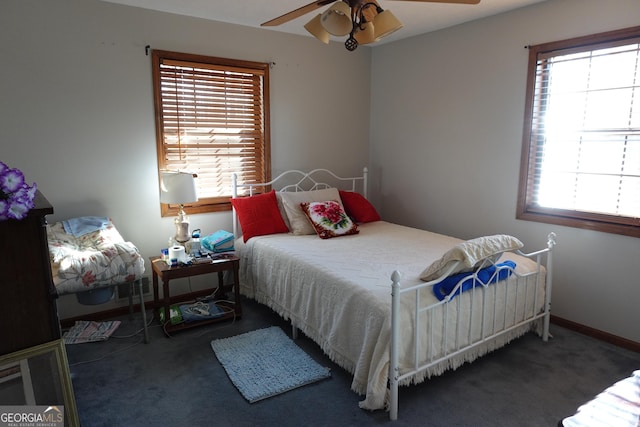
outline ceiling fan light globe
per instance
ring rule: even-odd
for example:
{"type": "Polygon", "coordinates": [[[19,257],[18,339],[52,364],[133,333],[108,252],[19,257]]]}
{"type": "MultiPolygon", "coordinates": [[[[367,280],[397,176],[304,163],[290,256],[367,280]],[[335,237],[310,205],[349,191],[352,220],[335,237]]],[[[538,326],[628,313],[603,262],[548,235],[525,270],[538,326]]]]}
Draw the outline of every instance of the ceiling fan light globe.
{"type": "Polygon", "coordinates": [[[401,28],[402,28],[403,24],[388,10],[384,10],[375,17],[373,23],[375,31],[375,40],[377,41],[386,36],[401,28]]]}
{"type": "Polygon", "coordinates": [[[376,39],[374,26],[372,22],[367,22],[357,27],[354,33],[354,37],[360,45],[368,44],[374,42],[376,39]]]}
{"type": "Polygon", "coordinates": [[[307,31],[323,43],[328,44],[330,39],[330,35],[324,28],[321,23],[321,14],[319,14],[303,26],[307,31]]]}
{"type": "Polygon", "coordinates": [[[329,33],[336,36],[343,36],[349,34],[351,31],[353,26],[351,18],[351,8],[345,1],[340,1],[335,3],[328,9],[321,14],[321,23],[324,29],[329,33]]]}

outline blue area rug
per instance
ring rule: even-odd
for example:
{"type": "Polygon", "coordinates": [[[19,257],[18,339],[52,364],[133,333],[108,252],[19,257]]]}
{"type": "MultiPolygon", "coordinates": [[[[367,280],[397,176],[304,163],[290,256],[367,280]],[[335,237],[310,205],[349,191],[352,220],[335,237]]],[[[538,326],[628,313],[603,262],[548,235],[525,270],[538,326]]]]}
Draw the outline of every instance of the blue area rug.
{"type": "Polygon", "coordinates": [[[233,383],[248,402],[253,403],[329,377],[330,373],[329,368],[323,367],[316,362],[299,347],[278,327],[268,327],[228,338],[212,340],[211,347],[233,383]]]}

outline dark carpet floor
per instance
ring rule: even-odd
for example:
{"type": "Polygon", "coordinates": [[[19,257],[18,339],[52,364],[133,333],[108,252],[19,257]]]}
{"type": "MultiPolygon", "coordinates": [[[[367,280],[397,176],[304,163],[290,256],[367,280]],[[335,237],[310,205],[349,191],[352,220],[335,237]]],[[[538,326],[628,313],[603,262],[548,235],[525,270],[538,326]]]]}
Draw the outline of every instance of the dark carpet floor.
{"type": "Polygon", "coordinates": [[[133,320],[123,316],[121,327],[106,342],[68,345],[67,350],[79,416],[83,426],[367,426],[383,425],[447,427],[556,426],[559,420],[573,413],[580,404],[592,398],[605,388],[640,368],[640,355],[554,325],[550,327],[554,338],[546,343],[534,334],[529,334],[472,363],[416,386],[403,387],[400,392],[399,419],[392,424],[386,411],[364,411],[357,406],[362,398],[350,390],[351,376],[329,360],[314,342],[302,335],[296,342],[319,363],[332,369],[331,378],[252,404],[248,403],[234,387],[210,347],[211,340],[274,325],[280,326],[290,335],[290,326],[269,309],[250,300],[243,299],[243,319],[196,328],[166,337],[156,321],[150,325],[151,343],[143,344],[139,312],[133,320]]]}

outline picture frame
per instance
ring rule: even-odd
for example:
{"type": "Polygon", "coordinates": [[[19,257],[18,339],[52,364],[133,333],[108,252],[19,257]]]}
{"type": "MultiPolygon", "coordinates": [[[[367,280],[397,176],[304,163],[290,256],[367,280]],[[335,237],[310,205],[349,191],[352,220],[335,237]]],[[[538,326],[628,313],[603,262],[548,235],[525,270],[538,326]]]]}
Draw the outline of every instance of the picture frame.
{"type": "Polygon", "coordinates": [[[0,356],[0,406],[2,412],[16,410],[23,413],[32,410],[36,411],[39,407],[54,408],[57,412],[60,406],[64,407],[63,415],[64,425],[74,427],[80,425],[73,390],[65,347],[63,339],[56,340],[0,356]]]}

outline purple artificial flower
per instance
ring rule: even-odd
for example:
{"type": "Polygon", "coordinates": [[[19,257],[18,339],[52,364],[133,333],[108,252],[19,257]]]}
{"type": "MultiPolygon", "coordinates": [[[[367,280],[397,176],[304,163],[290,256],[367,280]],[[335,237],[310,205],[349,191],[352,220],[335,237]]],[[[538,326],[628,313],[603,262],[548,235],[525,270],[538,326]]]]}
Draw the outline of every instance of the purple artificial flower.
{"type": "Polygon", "coordinates": [[[19,170],[14,168],[13,169],[9,169],[0,174],[0,189],[5,193],[13,193],[17,191],[22,187],[25,182],[23,173],[19,170]]]}
{"type": "Polygon", "coordinates": [[[18,168],[10,168],[4,163],[0,161],[0,221],[11,219],[21,220],[27,216],[28,211],[34,207],[34,201],[37,188],[35,182],[32,186],[26,185],[24,175],[18,168]]]}
{"type": "Polygon", "coordinates": [[[27,185],[26,194],[25,198],[26,197],[29,203],[29,209],[31,209],[34,207],[34,203],[35,197],[37,190],[37,186],[35,182],[29,188],[27,185]]]}
{"type": "Polygon", "coordinates": [[[7,215],[10,218],[19,220],[25,218],[30,208],[25,204],[17,200],[10,204],[7,215]]]}

